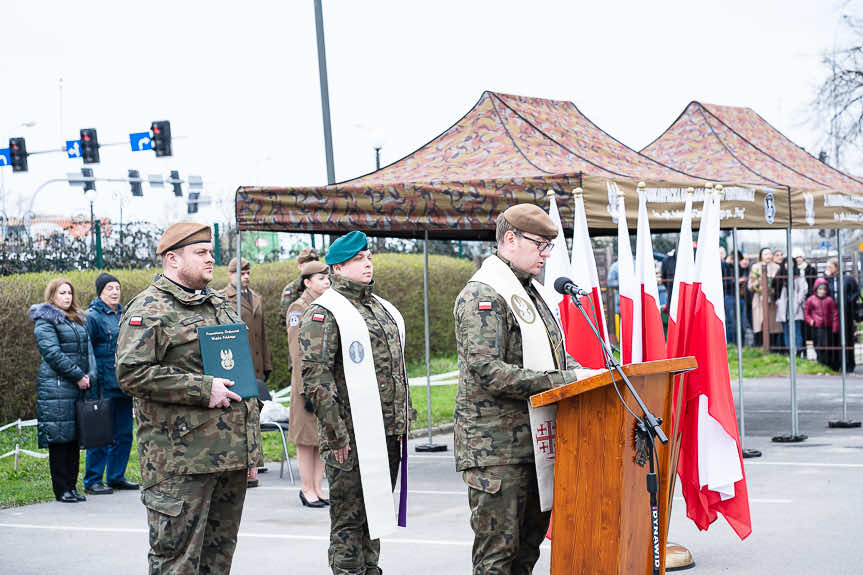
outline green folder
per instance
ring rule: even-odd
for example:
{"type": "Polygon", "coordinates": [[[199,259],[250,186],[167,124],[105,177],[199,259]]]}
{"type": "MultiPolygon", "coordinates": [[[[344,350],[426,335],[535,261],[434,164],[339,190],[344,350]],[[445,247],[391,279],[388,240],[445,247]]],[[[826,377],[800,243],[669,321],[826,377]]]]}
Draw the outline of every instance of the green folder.
{"type": "Polygon", "coordinates": [[[231,380],[235,383],[229,389],[244,399],[258,396],[258,388],[256,380],[246,325],[242,323],[234,323],[199,327],[197,331],[202,359],[204,374],[231,380]]]}

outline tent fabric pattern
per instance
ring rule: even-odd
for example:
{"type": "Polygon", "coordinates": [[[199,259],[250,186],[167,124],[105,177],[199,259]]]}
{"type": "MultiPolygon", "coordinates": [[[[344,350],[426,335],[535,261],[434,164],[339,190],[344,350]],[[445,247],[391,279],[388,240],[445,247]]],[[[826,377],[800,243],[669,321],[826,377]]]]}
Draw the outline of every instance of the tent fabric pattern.
{"type": "Polygon", "coordinates": [[[762,185],[785,189],[791,196],[791,210],[794,226],[823,227],[840,227],[863,223],[863,185],[853,178],[822,163],[789,140],[751,109],[691,102],[675,121],[660,137],[643,149],[642,153],[654,159],[699,177],[732,180],[755,186],[762,185]]]}
{"type": "MultiPolygon", "coordinates": [[[[607,196],[606,181],[614,181],[630,195],[639,180],[646,181],[652,230],[678,230],[687,187],[695,187],[697,200],[703,195],[705,180],[738,184],[725,176],[693,176],[653,160],[625,146],[594,125],[570,102],[485,92],[471,110],[446,131],[411,154],[375,172],[331,186],[305,187],[240,187],[236,193],[236,212],[239,229],[327,233],[342,233],[358,227],[373,235],[420,237],[427,232],[431,238],[492,239],[497,215],[513,203],[528,202],[544,207],[547,189],[558,193],[560,212],[567,228],[572,221],[572,189],[582,187],[589,227],[592,231],[616,229],[616,199],[607,196]]],[[[727,190],[723,226],[777,228],[787,225],[787,198],[769,187],[771,180],[748,178],[757,189],[727,190]]],[[[636,220],[635,203],[627,217],[636,220]]]]}

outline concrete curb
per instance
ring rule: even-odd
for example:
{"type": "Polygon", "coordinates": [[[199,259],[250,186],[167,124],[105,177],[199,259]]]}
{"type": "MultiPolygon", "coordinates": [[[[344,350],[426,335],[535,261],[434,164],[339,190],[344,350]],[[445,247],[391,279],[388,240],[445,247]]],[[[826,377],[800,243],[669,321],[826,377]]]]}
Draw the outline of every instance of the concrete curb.
{"type": "MultiPolygon", "coordinates": [[[[432,435],[448,433],[452,432],[454,426],[454,422],[449,422],[432,427],[432,435]]],[[[428,436],[428,428],[426,423],[425,427],[410,430],[408,437],[410,439],[420,438],[428,436]]]]}

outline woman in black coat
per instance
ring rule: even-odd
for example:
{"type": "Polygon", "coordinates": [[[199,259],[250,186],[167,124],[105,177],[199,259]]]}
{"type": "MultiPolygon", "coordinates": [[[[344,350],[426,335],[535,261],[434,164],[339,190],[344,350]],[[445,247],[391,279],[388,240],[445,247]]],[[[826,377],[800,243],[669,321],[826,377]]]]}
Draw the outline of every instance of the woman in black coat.
{"type": "Polygon", "coordinates": [[[62,278],[55,278],[48,283],[44,295],[45,303],[32,305],[28,314],[35,324],[34,333],[42,358],[38,372],[37,393],[38,443],[40,448],[48,448],[52,485],[56,499],[62,502],[72,503],[87,500],[76,489],[80,453],[76,439],[75,416],[75,402],[80,392],[94,384],[96,379],[96,365],[85,327],[83,314],[75,302],[74,288],[70,282],[62,278]]]}

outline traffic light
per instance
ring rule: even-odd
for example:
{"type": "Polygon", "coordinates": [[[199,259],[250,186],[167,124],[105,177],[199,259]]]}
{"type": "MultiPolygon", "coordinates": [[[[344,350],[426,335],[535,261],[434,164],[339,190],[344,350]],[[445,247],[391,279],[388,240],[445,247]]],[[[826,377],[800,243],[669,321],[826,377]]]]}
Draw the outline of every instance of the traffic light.
{"type": "Polygon", "coordinates": [[[131,191],[132,196],[139,197],[143,197],[142,185],[139,170],[128,170],[128,175],[131,191]]]}
{"type": "Polygon", "coordinates": [[[190,214],[194,214],[198,212],[198,203],[200,195],[200,192],[190,190],[188,194],[187,213],[190,214]]]}
{"type": "Polygon", "coordinates": [[[172,151],[171,130],[169,121],[153,121],[150,129],[151,137],[151,145],[157,157],[172,156],[172,151]]]}
{"type": "MultiPolygon", "coordinates": [[[[95,191],[96,187],[94,181],[86,181],[85,179],[83,190],[85,192],[91,190],[95,191]]],[[[93,172],[92,168],[81,168],[81,173],[84,178],[93,178],[93,172]]]]}
{"type": "Polygon", "coordinates": [[[183,196],[180,178],[177,170],[171,170],[169,178],[169,182],[172,186],[174,195],[178,197],[182,197],[183,196]]]}
{"type": "Polygon", "coordinates": [[[81,154],[84,164],[100,163],[99,151],[99,147],[96,129],[80,129],[81,154]]]}
{"type": "Polygon", "coordinates": [[[9,147],[13,172],[24,172],[28,171],[28,164],[25,138],[9,138],[9,147]]]}

